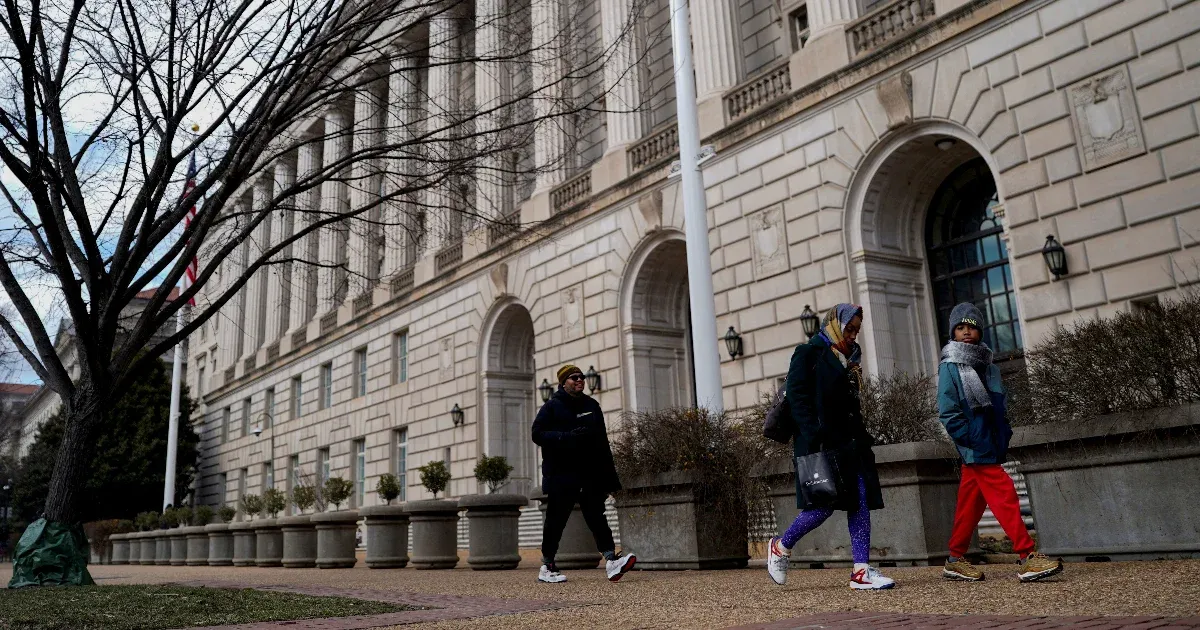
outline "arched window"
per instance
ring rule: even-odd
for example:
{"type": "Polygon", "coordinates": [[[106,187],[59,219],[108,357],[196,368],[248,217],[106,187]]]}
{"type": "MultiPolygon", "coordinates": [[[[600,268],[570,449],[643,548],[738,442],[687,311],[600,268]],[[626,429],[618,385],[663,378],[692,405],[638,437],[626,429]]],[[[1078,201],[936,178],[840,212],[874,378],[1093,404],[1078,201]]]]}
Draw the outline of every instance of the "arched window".
{"type": "Polygon", "coordinates": [[[961,302],[971,302],[981,310],[987,320],[983,338],[999,360],[1012,357],[1022,350],[1020,329],[1008,253],[1002,237],[1002,226],[993,211],[998,202],[995,182],[984,159],[978,158],[961,166],[948,176],[936,192],[927,215],[926,244],[941,343],[949,338],[948,317],[954,306],[961,302]]]}

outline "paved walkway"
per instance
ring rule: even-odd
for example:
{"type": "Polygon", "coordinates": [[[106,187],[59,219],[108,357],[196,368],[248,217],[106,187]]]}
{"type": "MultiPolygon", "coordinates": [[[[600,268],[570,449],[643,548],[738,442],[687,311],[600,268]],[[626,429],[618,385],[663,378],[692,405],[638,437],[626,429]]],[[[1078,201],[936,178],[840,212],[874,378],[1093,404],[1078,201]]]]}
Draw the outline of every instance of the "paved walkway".
{"type": "MultiPolygon", "coordinates": [[[[282,628],[362,628],[385,622],[392,628],[419,622],[419,629],[508,628],[549,628],[571,630],[600,627],[629,628],[724,628],[740,626],[763,628],[803,628],[1010,627],[1035,628],[1200,627],[1200,560],[1132,563],[1069,564],[1063,578],[1036,584],[1020,584],[1011,566],[988,566],[988,581],[972,584],[942,581],[939,567],[884,569],[900,583],[896,590],[868,593],[848,590],[846,569],[793,571],[785,588],[770,584],[763,568],[738,571],[633,572],[618,584],[608,583],[600,570],[568,572],[569,582],[557,585],[536,584],[536,569],[524,567],[513,571],[477,572],[463,568],[445,571],[347,569],[343,570],[133,566],[91,566],[98,583],[231,583],[325,594],[346,594],[419,605],[443,605],[439,611],[407,611],[396,618],[356,621],[357,625],[290,623],[282,628]]],[[[0,580],[8,581],[10,567],[0,564],[0,580]]]]}

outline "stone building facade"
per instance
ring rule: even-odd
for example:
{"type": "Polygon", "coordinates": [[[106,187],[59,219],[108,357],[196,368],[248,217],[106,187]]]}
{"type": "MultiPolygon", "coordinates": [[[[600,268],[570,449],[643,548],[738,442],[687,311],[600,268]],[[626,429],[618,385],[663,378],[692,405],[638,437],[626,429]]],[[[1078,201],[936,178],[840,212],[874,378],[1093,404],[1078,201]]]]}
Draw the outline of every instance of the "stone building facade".
{"type": "MultiPolygon", "coordinates": [[[[1017,356],[1061,324],[1109,314],[1174,293],[1200,276],[1200,0],[734,0],[690,3],[703,142],[716,152],[703,162],[718,330],[736,329],[744,341],[745,356],[720,355],[725,407],[745,408],[785,375],[793,346],[805,340],[799,317],[807,305],[819,313],[841,301],[865,305],[864,364],[868,372],[934,372],[949,307],[964,299],[975,301],[989,317],[988,341],[1005,356],[1017,356]],[[1055,279],[1041,254],[1050,235],[1065,247],[1068,273],[1055,279]]],[[[404,475],[406,499],[427,498],[414,469],[434,459],[450,462],[452,497],[481,491],[471,473],[479,454],[504,454],[515,467],[512,491],[527,492],[537,486],[537,454],[528,431],[540,402],[536,387],[566,361],[601,374],[598,398],[613,428],[621,411],[692,403],[682,196],[668,169],[677,155],[666,0],[655,0],[624,54],[636,71],[606,70],[610,98],[645,107],[583,119],[571,140],[576,161],[512,189],[512,210],[528,230],[479,231],[386,254],[378,279],[335,291],[333,270],[301,278],[301,268],[290,269],[290,291],[275,271],[191,339],[191,385],[202,396],[203,458],[200,499],[208,504],[330,473],[356,482],[355,505],[375,505],[374,480],[387,471],[404,475]]],[[[534,19],[585,18],[590,41],[604,43],[631,0],[572,0],[578,7],[555,14],[551,0],[532,0],[534,19]]],[[[372,111],[331,111],[322,124],[349,125],[372,111]]],[[[432,99],[449,79],[415,68],[432,99]]],[[[483,99],[493,87],[479,74],[459,87],[483,99]]],[[[535,156],[565,141],[545,131],[535,139],[535,156]]],[[[292,178],[294,166],[280,164],[275,178],[292,178]]]]}

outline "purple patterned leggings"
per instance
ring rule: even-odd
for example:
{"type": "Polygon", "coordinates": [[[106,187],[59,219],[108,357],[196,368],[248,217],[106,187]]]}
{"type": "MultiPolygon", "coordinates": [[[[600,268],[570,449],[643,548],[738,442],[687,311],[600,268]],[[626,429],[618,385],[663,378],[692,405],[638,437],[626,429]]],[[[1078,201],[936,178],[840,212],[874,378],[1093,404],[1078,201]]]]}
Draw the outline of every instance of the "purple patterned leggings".
{"type": "MultiPolygon", "coordinates": [[[[848,512],[847,517],[854,563],[867,563],[869,559],[871,528],[870,512],[867,506],[865,484],[861,476],[858,479],[859,506],[857,510],[848,512]]],[[[781,545],[790,550],[804,536],[816,528],[832,515],[833,509],[821,509],[802,510],[781,538],[781,545]]]]}

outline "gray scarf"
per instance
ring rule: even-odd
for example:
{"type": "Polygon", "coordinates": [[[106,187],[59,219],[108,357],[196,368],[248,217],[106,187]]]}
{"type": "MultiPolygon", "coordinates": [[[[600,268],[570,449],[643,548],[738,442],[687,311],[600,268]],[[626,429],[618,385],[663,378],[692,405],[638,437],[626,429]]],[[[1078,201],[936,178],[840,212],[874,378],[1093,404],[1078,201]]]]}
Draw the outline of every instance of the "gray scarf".
{"type": "Polygon", "coordinates": [[[941,352],[942,363],[957,364],[960,376],[967,397],[973,409],[977,409],[991,406],[991,399],[988,391],[981,379],[977,369],[983,370],[992,363],[993,354],[986,344],[981,343],[976,345],[961,342],[951,341],[945,345],[941,352]]]}

